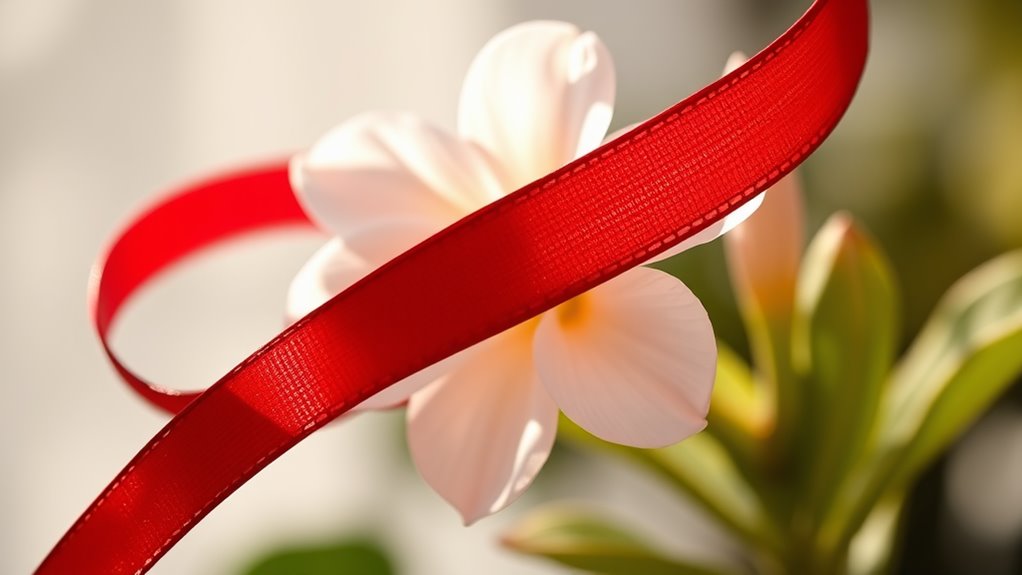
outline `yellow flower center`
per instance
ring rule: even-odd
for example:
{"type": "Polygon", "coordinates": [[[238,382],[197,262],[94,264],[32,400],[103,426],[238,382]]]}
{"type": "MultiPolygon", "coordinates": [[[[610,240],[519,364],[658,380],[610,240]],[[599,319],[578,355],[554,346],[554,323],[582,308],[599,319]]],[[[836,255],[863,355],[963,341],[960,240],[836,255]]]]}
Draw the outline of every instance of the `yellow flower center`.
{"type": "Polygon", "coordinates": [[[564,328],[577,327],[584,323],[585,318],[588,314],[590,306],[586,294],[582,294],[565,302],[558,306],[555,311],[560,322],[564,328]]]}

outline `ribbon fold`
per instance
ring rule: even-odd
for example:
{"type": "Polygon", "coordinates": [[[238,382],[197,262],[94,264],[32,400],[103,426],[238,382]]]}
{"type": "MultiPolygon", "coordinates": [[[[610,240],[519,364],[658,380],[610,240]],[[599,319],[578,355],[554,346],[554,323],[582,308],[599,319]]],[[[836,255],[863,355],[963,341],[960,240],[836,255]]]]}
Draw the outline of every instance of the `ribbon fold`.
{"type": "Polygon", "coordinates": [[[852,99],[864,67],[868,41],[867,0],[817,0],[793,27],[743,66],[606,145],[461,220],[388,263],[279,334],[201,394],[180,393],[150,384],[127,369],[109,347],[106,337],[122,304],[149,280],[186,256],[237,235],[278,226],[310,225],[289,188],[286,161],[231,174],[187,188],[138,216],[114,241],[94,278],[92,301],[95,324],[105,350],[122,378],[150,402],[176,415],[126,466],[69,530],[36,571],[39,575],[144,573],[194,525],[238,487],[303,438],[382,389],[438,361],[574,297],[669,248],[716,221],[790,172],[830,134],[852,99]]]}

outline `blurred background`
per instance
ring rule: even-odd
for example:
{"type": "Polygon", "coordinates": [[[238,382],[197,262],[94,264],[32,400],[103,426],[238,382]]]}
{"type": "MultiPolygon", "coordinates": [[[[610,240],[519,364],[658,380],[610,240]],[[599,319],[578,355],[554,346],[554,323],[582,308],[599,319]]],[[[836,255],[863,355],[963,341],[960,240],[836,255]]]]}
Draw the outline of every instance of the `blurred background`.
{"type": "MultiPolygon", "coordinates": [[[[505,0],[484,3],[465,0],[350,2],[85,2],[74,0],[0,0],[0,318],[0,386],[0,573],[27,573],[116,472],[166,421],[118,382],[102,355],[88,321],[84,294],[91,264],[119,223],[163,188],[214,169],[292,154],[350,115],[373,109],[407,109],[452,127],[461,79],[471,58],[492,34],[520,20],[560,18],[598,32],[615,56],[619,79],[615,127],[642,120],[716,78],[733,49],[755,53],[795,20],[809,0],[649,0],[645,2],[505,0]]],[[[838,208],[853,213],[875,234],[894,262],[904,295],[905,340],[913,335],[951,281],[995,254],[1022,245],[1022,3],[1015,0],[880,0],[874,2],[873,53],[860,94],[842,125],[803,170],[812,229],[838,208]]],[[[651,478],[607,462],[559,450],[521,502],[470,529],[417,477],[404,449],[401,414],[373,414],[330,426],[285,455],[216,510],[158,564],[153,573],[270,573],[273,553],[306,549],[352,554],[404,574],[555,574],[557,568],[500,550],[497,535],[522,513],[543,500],[580,499],[646,529],[653,540],[691,554],[726,554],[733,543],[651,478]]],[[[118,330],[116,344],[129,364],[151,379],[182,388],[205,386],[274,335],[282,325],[283,295],[291,276],[324,238],[298,233],[272,235],[205,255],[136,299],[118,330]]],[[[1018,385],[923,479],[911,501],[901,573],[1022,573],[1022,389],[1018,385]]],[[[746,349],[718,246],[707,246],[683,256],[682,275],[706,304],[720,336],[738,350],[746,349]]]]}

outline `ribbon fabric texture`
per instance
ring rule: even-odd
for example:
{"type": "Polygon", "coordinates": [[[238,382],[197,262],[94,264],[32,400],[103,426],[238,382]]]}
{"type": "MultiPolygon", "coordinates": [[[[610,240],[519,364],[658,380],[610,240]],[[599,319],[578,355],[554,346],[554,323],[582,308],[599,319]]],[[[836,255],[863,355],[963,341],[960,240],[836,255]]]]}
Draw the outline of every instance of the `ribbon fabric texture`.
{"type": "Polygon", "coordinates": [[[130,372],[109,348],[106,337],[120,307],[137,289],[186,256],[234,236],[277,226],[311,226],[291,191],[284,161],[205,181],[181,191],[139,215],[115,240],[93,279],[92,304],[95,324],[108,355],[122,378],[147,400],[175,416],[126,466],[69,530],[36,571],[42,575],[144,573],[192,527],[239,486],[303,438],[382,389],[442,359],[543,312],[643,262],[710,225],[776,182],[806,158],[833,129],[852,99],[864,67],[868,41],[867,0],[817,0],[793,27],[743,66],[613,141],[452,225],[399,256],[282,332],[202,393],[181,393],[151,384],[130,372]]]}

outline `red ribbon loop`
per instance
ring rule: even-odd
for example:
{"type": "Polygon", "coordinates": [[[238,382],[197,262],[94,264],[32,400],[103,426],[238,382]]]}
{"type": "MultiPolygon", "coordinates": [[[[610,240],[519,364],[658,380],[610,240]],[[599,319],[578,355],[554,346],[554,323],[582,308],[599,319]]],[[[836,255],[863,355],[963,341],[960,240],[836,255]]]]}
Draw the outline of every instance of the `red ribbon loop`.
{"type": "Polygon", "coordinates": [[[867,0],[817,0],[795,26],[745,65],[626,134],[553,173],[472,214],[391,261],[280,334],[197,397],[154,387],[127,370],[107,347],[106,334],[121,304],[146,281],[187,254],[239,233],[280,225],[309,225],[289,188],[285,163],[204,182],[166,200],[140,216],[116,239],[100,270],[93,303],[97,329],[116,368],[130,385],[154,404],[177,414],[137,455],[76,522],[38,569],[37,574],[143,573],[208,512],[253,475],[308,434],[380,390],[452,354],[572,298],[667,249],[713,223],[781,178],[816,148],[841,118],[858,85],[867,53],[867,0]]]}

